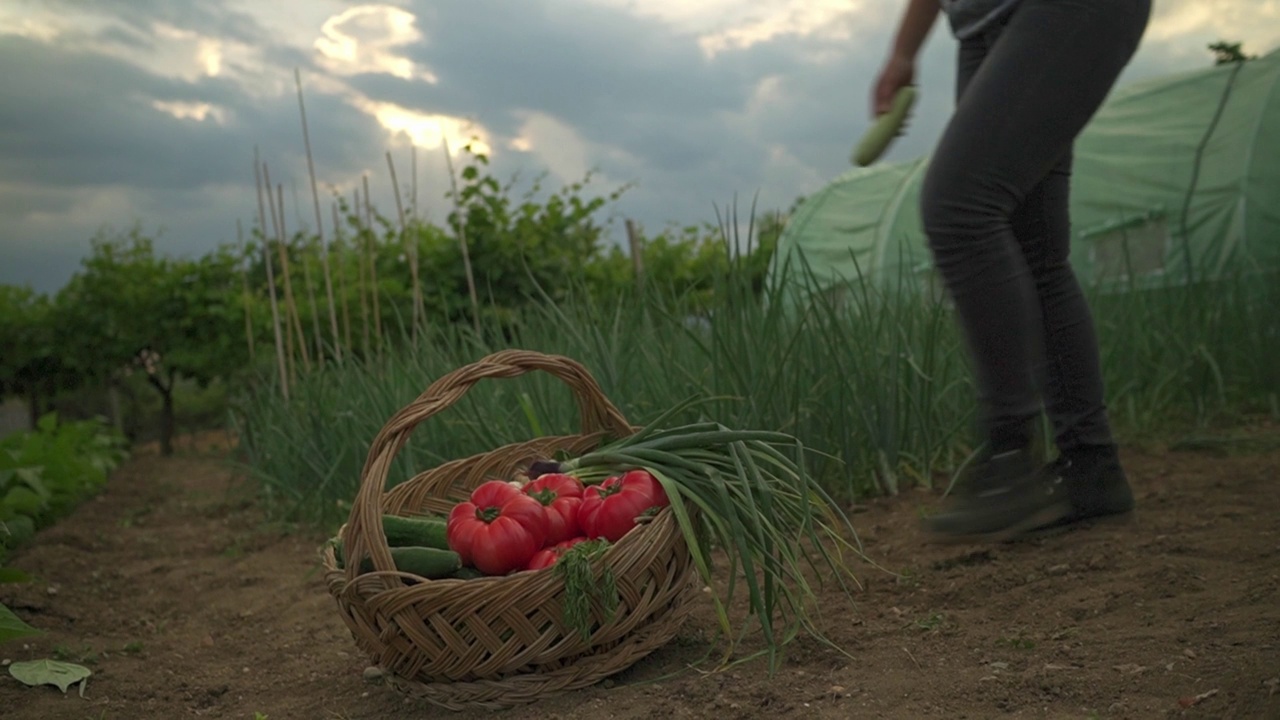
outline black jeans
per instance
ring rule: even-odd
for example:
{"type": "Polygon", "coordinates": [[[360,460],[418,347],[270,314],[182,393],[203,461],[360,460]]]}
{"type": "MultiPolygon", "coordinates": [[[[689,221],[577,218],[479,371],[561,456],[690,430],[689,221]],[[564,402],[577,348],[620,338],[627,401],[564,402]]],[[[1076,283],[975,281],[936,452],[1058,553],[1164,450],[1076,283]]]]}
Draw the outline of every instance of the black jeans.
{"type": "Polygon", "coordinates": [[[1111,444],[1094,322],[1069,261],[1071,227],[1068,204],[1073,141],[1098,109],[1136,49],[1149,20],[1151,0],[1023,0],[1001,25],[960,44],[956,110],[935,151],[921,189],[922,219],[937,269],[953,300],[973,363],[981,407],[980,415],[993,451],[1000,452],[1024,445],[1043,404],[1052,422],[1058,447],[1065,453],[1084,445],[1111,444]]]}

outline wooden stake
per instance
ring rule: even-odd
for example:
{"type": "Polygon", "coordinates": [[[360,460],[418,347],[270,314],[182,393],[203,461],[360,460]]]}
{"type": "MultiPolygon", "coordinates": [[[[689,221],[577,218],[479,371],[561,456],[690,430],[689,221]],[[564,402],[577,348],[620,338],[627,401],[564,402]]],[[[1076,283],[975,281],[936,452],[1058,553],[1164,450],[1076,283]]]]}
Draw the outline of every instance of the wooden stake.
{"type": "Polygon", "coordinates": [[[411,216],[416,219],[420,219],[418,200],[418,175],[416,145],[411,143],[410,147],[411,153],[411,189],[411,216]]]}
{"type": "Polygon", "coordinates": [[[355,248],[358,265],[358,284],[361,308],[362,330],[362,350],[365,358],[369,358],[370,348],[370,322],[369,305],[367,295],[371,290],[368,283],[368,273],[366,269],[367,253],[367,243],[362,235],[363,227],[360,218],[360,210],[361,206],[359,190],[355,189],[353,193],[353,200],[352,211],[356,226],[355,248]]]}
{"type": "MultiPolygon", "coordinates": [[[[291,283],[291,273],[285,241],[286,234],[284,215],[283,188],[281,184],[277,184],[277,198],[270,198],[273,218],[276,232],[276,246],[281,266],[286,309],[290,324],[296,334],[297,347],[302,357],[305,371],[310,372],[310,361],[306,340],[291,283]]],[[[267,185],[269,197],[272,194],[270,190],[269,169],[264,162],[263,170],[267,185]]],[[[292,359],[293,349],[289,352],[292,359]]]]}
{"type": "Polygon", "coordinates": [[[375,338],[378,352],[380,356],[383,348],[383,339],[377,276],[377,242],[376,235],[373,230],[372,215],[368,178],[367,174],[362,176],[364,195],[365,224],[368,231],[368,244],[370,255],[369,267],[374,316],[375,338]]]}
{"type": "Polygon", "coordinates": [[[284,211],[283,187],[282,183],[277,183],[277,199],[280,223],[277,247],[281,257],[285,282],[286,300],[290,307],[293,316],[305,372],[310,373],[312,368],[299,309],[291,285],[291,272],[289,257],[290,245],[288,241],[284,211]]]}
{"type": "MultiPolygon", "coordinates": [[[[337,203],[331,203],[333,225],[335,234],[335,249],[338,259],[338,265],[339,293],[341,297],[341,310],[345,344],[348,349],[352,348],[350,317],[349,310],[349,292],[345,268],[347,253],[343,237],[337,203]]],[[[341,349],[339,347],[337,358],[342,359],[341,349]]]]}
{"type": "Polygon", "coordinates": [[[243,230],[241,220],[236,218],[237,245],[240,256],[240,272],[242,283],[242,297],[244,308],[246,338],[249,357],[251,364],[255,361],[256,357],[251,308],[251,298],[249,288],[247,269],[244,264],[244,247],[243,230]]]}
{"type": "Polygon", "coordinates": [[[643,245],[642,240],[633,220],[628,218],[625,223],[633,266],[634,277],[637,287],[642,286],[644,278],[643,255],[643,245]]]}
{"type": "MultiPolygon", "coordinates": [[[[297,336],[294,331],[294,314],[290,311],[289,296],[285,293],[283,284],[287,277],[287,265],[281,267],[281,294],[284,307],[284,333],[286,343],[289,375],[291,384],[297,381],[297,351],[295,345],[297,336]]],[[[280,232],[280,225],[275,198],[275,193],[271,188],[268,165],[264,162],[263,167],[267,204],[272,222],[272,229],[273,237],[270,241],[270,247],[278,251],[278,239],[280,232]]],[[[278,252],[272,263],[280,256],[278,252]]]]}
{"type": "Polygon", "coordinates": [[[416,342],[420,323],[424,321],[424,309],[417,257],[417,244],[416,237],[411,233],[407,223],[400,194],[395,168],[391,153],[387,150],[386,157],[390,172],[393,191],[396,203],[402,241],[406,250],[406,255],[410,268],[412,287],[412,320],[411,339],[416,342]]]}
{"type": "Polygon", "coordinates": [[[341,346],[329,260],[323,231],[320,206],[306,115],[299,69],[295,67],[295,77],[311,187],[314,204],[316,224],[316,232],[321,248],[321,261],[327,297],[334,349],[336,359],[342,360],[341,346]]]}
{"type": "Polygon", "coordinates": [[[466,218],[461,205],[447,138],[443,138],[442,142],[448,172],[453,193],[453,200],[458,221],[457,231],[473,312],[473,324],[476,334],[480,334],[480,315],[477,291],[469,255],[469,250],[465,232],[466,218]]]}
{"type": "Polygon", "coordinates": [[[266,272],[279,377],[283,398],[288,402],[290,384],[278,307],[272,260],[269,251],[270,242],[267,231],[265,205],[263,197],[263,184],[262,171],[266,166],[260,167],[258,149],[255,145],[254,170],[257,192],[260,231],[263,245],[262,250],[264,264],[266,272]]]}
{"type": "Polygon", "coordinates": [[[324,341],[320,323],[320,307],[317,301],[310,271],[310,260],[314,245],[314,236],[307,237],[303,231],[304,224],[300,212],[295,181],[292,186],[295,209],[295,218],[299,226],[298,234],[303,243],[299,249],[299,260],[302,265],[304,285],[312,327],[312,341],[315,345],[317,364],[322,368],[325,363],[325,356],[324,341]]]}

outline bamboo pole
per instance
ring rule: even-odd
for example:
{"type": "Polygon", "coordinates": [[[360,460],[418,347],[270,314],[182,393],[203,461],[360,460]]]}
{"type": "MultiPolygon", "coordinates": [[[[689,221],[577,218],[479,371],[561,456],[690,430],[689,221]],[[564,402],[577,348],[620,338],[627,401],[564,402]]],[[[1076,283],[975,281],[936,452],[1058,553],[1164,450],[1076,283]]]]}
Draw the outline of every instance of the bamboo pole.
{"type": "Polygon", "coordinates": [[[303,273],[304,286],[312,325],[312,341],[315,346],[317,363],[320,367],[324,367],[326,354],[324,346],[324,341],[320,323],[320,306],[317,300],[311,274],[311,256],[315,245],[314,236],[308,237],[304,231],[305,223],[301,215],[297,193],[296,182],[291,182],[295,211],[295,218],[298,225],[298,236],[302,242],[299,255],[303,273]]]}
{"type": "MultiPolygon", "coordinates": [[[[349,351],[352,347],[350,314],[349,309],[349,291],[347,281],[347,275],[345,271],[347,252],[341,229],[340,217],[336,201],[331,204],[333,225],[335,234],[334,245],[338,258],[338,275],[341,312],[344,341],[349,351]]],[[[338,359],[342,360],[342,354],[339,348],[338,353],[338,359]]]]}
{"type": "Polygon", "coordinates": [[[418,201],[419,197],[418,188],[418,176],[416,144],[410,144],[411,155],[411,216],[416,219],[420,218],[418,201]]]}
{"type": "Polygon", "coordinates": [[[248,272],[244,262],[245,251],[242,222],[238,217],[236,221],[237,243],[239,258],[240,274],[242,282],[242,297],[244,308],[246,340],[250,363],[256,362],[256,353],[253,330],[252,316],[248,278],[248,272]]]}
{"type": "Polygon", "coordinates": [[[466,218],[461,205],[447,138],[443,138],[442,142],[451,186],[453,191],[452,195],[458,222],[457,232],[473,311],[473,326],[478,335],[480,331],[480,315],[477,291],[473,272],[469,256],[469,250],[465,232],[466,218]]]}
{"type": "Polygon", "coordinates": [[[295,67],[295,75],[302,127],[315,213],[317,235],[321,248],[321,261],[328,303],[329,314],[336,360],[342,360],[341,345],[331,274],[330,263],[324,237],[323,226],[312,152],[310,142],[299,69],[295,67]]]}
{"type": "Polygon", "coordinates": [[[266,166],[260,167],[258,149],[255,145],[254,170],[258,203],[260,231],[263,243],[262,251],[268,286],[273,332],[280,383],[284,400],[288,403],[290,383],[281,328],[272,260],[269,251],[269,241],[267,231],[265,205],[263,197],[263,184],[262,171],[266,166]]]}
{"type": "Polygon", "coordinates": [[[386,158],[390,172],[393,194],[395,198],[402,242],[406,249],[406,255],[410,268],[412,287],[412,320],[411,339],[416,342],[420,323],[424,321],[424,307],[417,258],[418,250],[416,238],[410,231],[407,223],[399,188],[394,163],[391,153],[387,150],[386,158]]]}
{"type": "Polygon", "coordinates": [[[353,193],[352,217],[354,218],[356,227],[355,248],[358,266],[358,284],[360,300],[362,325],[362,347],[365,358],[369,357],[371,347],[370,340],[370,312],[367,294],[372,291],[368,284],[368,273],[366,268],[367,256],[367,243],[362,234],[362,223],[360,219],[360,199],[359,190],[355,189],[353,193]]]}
{"type": "MultiPolygon", "coordinates": [[[[288,280],[287,264],[281,267],[281,294],[284,307],[284,330],[289,368],[290,383],[296,382],[297,375],[298,353],[296,348],[297,336],[294,330],[295,326],[294,314],[288,301],[292,294],[285,292],[284,282],[288,280]]],[[[272,238],[269,243],[279,259],[279,245],[280,225],[275,198],[275,193],[272,189],[267,165],[264,161],[263,166],[267,205],[272,223],[272,238]]],[[[273,263],[278,261],[273,257],[273,263]]]]}
{"type": "Polygon", "coordinates": [[[287,241],[287,229],[284,211],[283,183],[277,183],[277,199],[280,225],[279,230],[279,240],[277,247],[281,258],[285,280],[286,298],[292,310],[299,346],[303,360],[303,367],[305,372],[310,373],[312,369],[311,361],[307,347],[305,333],[295,295],[292,290],[291,283],[292,271],[290,267],[289,254],[290,245],[287,241]]]}
{"type": "Polygon", "coordinates": [[[625,220],[625,226],[632,260],[634,279],[638,288],[643,286],[644,280],[643,253],[642,240],[633,220],[629,218],[625,220]]]}
{"type": "Polygon", "coordinates": [[[367,174],[362,176],[364,195],[365,224],[368,231],[368,245],[370,253],[370,260],[369,264],[372,300],[374,315],[375,339],[379,355],[381,355],[383,347],[383,337],[377,276],[377,243],[376,236],[373,230],[372,209],[367,174]]]}
{"type": "MultiPolygon", "coordinates": [[[[304,370],[309,373],[311,366],[306,340],[291,283],[291,272],[285,240],[286,233],[282,184],[277,184],[276,198],[270,198],[273,218],[276,232],[276,245],[280,261],[284,288],[285,302],[291,325],[296,335],[298,349],[303,360],[304,370]]],[[[264,162],[264,176],[267,181],[268,195],[272,195],[268,168],[264,162]]]]}

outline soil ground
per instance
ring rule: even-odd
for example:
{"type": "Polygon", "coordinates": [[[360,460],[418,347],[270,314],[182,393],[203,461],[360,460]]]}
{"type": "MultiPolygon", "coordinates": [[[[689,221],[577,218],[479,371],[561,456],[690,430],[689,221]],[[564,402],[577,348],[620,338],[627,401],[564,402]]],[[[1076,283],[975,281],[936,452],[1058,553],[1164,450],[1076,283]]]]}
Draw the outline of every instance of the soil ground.
{"type": "MultiPolygon", "coordinates": [[[[883,718],[1280,718],[1280,428],[1252,432],[1248,443],[1205,443],[1189,450],[1126,448],[1124,455],[1141,507],[1131,525],[1097,527],[1017,545],[940,547],[924,544],[916,528],[920,508],[933,499],[919,492],[858,507],[854,520],[869,557],[898,576],[865,565],[855,569],[863,584],[852,607],[838,595],[824,595],[825,631],[848,652],[848,657],[806,638],[791,645],[784,667],[772,677],[762,662],[749,662],[716,674],[688,668],[707,651],[704,638],[715,625],[709,602],[702,603],[674,641],[608,682],[497,714],[511,719],[850,717],[883,718]]],[[[495,716],[486,710],[453,713],[403,697],[384,685],[364,681],[365,658],[360,657],[317,572],[319,536],[292,535],[262,522],[249,489],[206,445],[166,459],[144,449],[114,474],[106,490],[13,557],[11,564],[36,576],[30,585],[0,585],[0,600],[48,634],[0,646],[0,657],[19,660],[53,657],[86,664],[94,671],[84,694],[23,686],[4,673],[0,678],[0,716],[17,720],[192,717],[285,720],[495,716]]]]}

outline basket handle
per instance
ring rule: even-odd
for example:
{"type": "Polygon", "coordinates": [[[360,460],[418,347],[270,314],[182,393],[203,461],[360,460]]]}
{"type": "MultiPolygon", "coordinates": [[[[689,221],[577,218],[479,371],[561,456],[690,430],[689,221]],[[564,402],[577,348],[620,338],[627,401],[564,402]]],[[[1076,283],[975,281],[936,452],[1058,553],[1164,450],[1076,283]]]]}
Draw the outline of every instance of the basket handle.
{"type": "MultiPolygon", "coordinates": [[[[372,442],[362,474],[361,486],[352,505],[348,522],[343,531],[347,580],[353,581],[359,571],[359,559],[367,552],[375,571],[395,570],[381,521],[382,498],[392,462],[418,424],[455,404],[478,381],[489,378],[513,378],[535,370],[545,371],[563,381],[574,393],[578,406],[584,435],[602,431],[621,438],[635,431],[618,409],[610,402],[585,366],[568,357],[525,350],[503,350],[456,369],[436,380],[421,395],[390,418],[372,442]]],[[[399,583],[395,578],[387,578],[388,583],[399,583]]]]}

